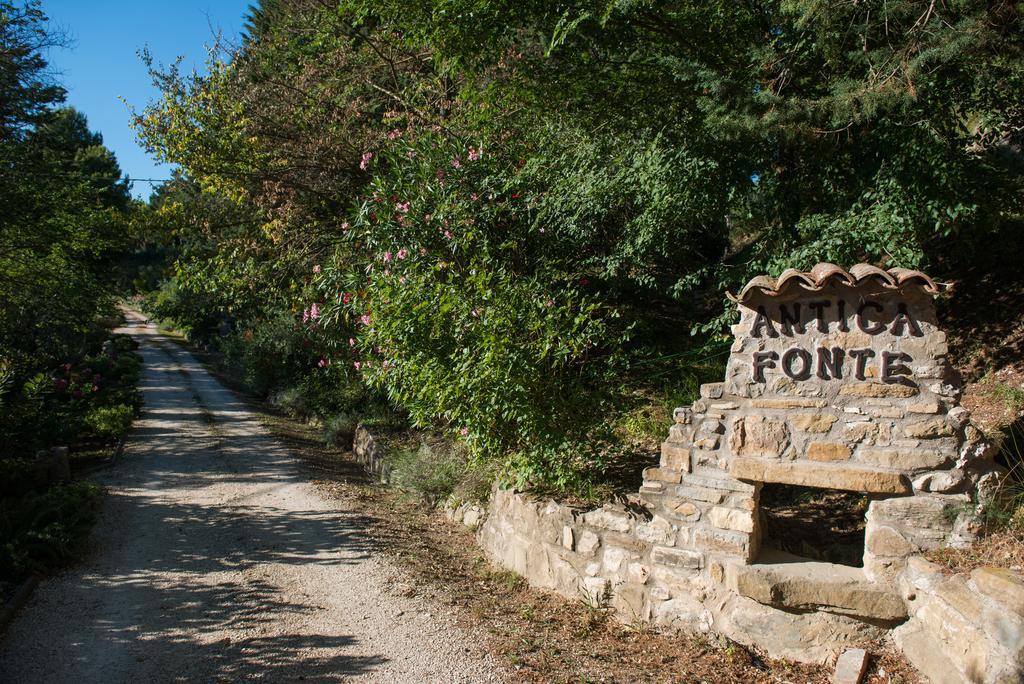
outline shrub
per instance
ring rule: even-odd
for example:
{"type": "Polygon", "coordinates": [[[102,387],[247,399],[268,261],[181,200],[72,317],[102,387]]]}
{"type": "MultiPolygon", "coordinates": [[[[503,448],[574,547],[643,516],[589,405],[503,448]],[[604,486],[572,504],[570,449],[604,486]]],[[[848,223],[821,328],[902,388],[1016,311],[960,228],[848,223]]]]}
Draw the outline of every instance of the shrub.
{"type": "Polygon", "coordinates": [[[396,486],[420,496],[431,505],[435,505],[451,496],[466,474],[468,464],[466,452],[437,447],[424,443],[418,448],[402,450],[396,453],[391,465],[391,483],[396,486]]]}
{"type": "Polygon", "coordinates": [[[590,294],[586,275],[563,267],[557,256],[570,248],[557,234],[546,234],[531,223],[529,204],[517,193],[492,186],[503,171],[503,161],[485,159],[458,141],[426,133],[416,140],[411,136],[378,153],[389,173],[378,175],[347,236],[358,243],[366,266],[353,268],[350,253],[339,253],[339,261],[324,268],[317,280],[324,296],[323,320],[356,325],[355,346],[361,356],[352,363],[370,387],[383,391],[392,402],[408,411],[414,425],[447,427],[477,457],[496,460],[519,454],[518,480],[543,480],[565,486],[594,474],[605,454],[601,431],[601,408],[614,386],[615,372],[622,360],[617,353],[628,326],[620,325],[618,312],[590,294]],[[352,272],[366,274],[357,281],[351,280],[352,272]]]}
{"type": "Polygon", "coordinates": [[[65,563],[73,558],[96,518],[100,487],[93,482],[79,482],[54,486],[44,492],[32,492],[17,498],[0,498],[0,580],[17,580],[29,573],[65,563]]]}
{"type": "Polygon", "coordinates": [[[85,424],[98,436],[106,438],[119,438],[126,434],[131,427],[134,415],[134,407],[123,404],[119,404],[114,406],[94,408],[85,416],[85,424]]]}

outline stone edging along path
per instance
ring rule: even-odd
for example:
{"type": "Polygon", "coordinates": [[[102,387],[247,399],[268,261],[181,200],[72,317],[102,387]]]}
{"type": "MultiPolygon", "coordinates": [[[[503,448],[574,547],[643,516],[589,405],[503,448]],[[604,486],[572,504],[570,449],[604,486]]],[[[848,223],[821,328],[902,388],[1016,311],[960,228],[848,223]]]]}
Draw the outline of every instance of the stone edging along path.
{"type": "MultiPolygon", "coordinates": [[[[644,471],[644,486],[625,503],[584,510],[506,490],[495,489],[477,540],[493,561],[524,576],[535,586],[609,605],[620,620],[721,634],[774,656],[806,662],[828,663],[845,648],[887,636],[921,672],[935,682],[1014,682],[1024,680],[1024,577],[1002,568],[978,568],[968,576],[948,576],[920,554],[930,548],[971,545],[977,532],[976,512],[1005,476],[959,402],[959,382],[947,361],[946,337],[939,328],[932,299],[943,287],[919,272],[859,265],[849,270],[822,263],[810,272],[788,272],[778,279],[757,277],[735,298],[741,314],[724,382],[705,385],[694,405],[678,410],[658,464],[644,471]],[[775,483],[860,492],[869,498],[863,568],[819,562],[774,550],[766,539],[759,504],[762,489],[775,483]]],[[[387,463],[373,437],[361,429],[355,443],[356,456],[383,473],[387,463]]]]}

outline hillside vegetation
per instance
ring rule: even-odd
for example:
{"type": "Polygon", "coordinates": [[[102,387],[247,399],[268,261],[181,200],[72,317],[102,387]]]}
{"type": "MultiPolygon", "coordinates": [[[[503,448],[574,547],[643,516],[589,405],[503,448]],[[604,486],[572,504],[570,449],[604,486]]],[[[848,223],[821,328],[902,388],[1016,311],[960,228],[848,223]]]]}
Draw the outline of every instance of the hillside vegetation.
{"type": "Polygon", "coordinates": [[[1009,2],[779,0],[768,2],[535,1],[267,0],[252,8],[241,44],[215,47],[205,75],[183,73],[175,66],[150,65],[163,96],[135,113],[139,139],[182,172],[149,203],[146,249],[137,256],[138,280],[150,311],[220,350],[225,364],[252,390],[348,430],[359,417],[431,427],[448,434],[475,465],[523,483],[583,493],[650,455],[674,406],[690,398],[700,380],[719,378],[732,309],[723,296],[753,275],[824,261],[924,268],[949,279],[967,267],[983,270],[1001,240],[1022,230],[1024,30],[1021,5],[1009,2]]]}

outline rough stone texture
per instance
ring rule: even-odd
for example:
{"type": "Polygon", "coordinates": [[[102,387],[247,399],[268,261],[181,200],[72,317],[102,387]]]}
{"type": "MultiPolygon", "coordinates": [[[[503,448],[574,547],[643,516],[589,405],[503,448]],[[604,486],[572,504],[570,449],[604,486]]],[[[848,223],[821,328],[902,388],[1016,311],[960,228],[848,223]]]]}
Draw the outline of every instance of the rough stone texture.
{"type": "Polygon", "coordinates": [[[356,427],[353,445],[353,454],[356,460],[372,475],[384,483],[388,483],[390,479],[390,467],[385,456],[385,451],[374,436],[361,424],[356,427]]]}
{"type": "Polygon", "coordinates": [[[868,663],[868,654],[864,649],[856,648],[844,651],[837,660],[832,680],[833,684],[859,684],[865,673],[868,663]]]}
{"type": "Polygon", "coordinates": [[[1021,658],[1024,648],[1024,577],[1007,569],[981,568],[972,572],[970,578],[927,575],[917,566],[911,573],[908,562],[907,578],[917,574],[915,601],[918,605],[913,618],[893,633],[894,641],[914,665],[935,682],[1020,682],[1023,674],[1021,658]]]}
{"type": "Polygon", "coordinates": [[[819,610],[886,622],[897,622],[907,618],[906,608],[899,595],[884,587],[869,581],[861,569],[827,563],[807,562],[800,558],[779,552],[761,556],[757,565],[732,567],[730,583],[737,593],[764,604],[790,610],[819,610]]]}
{"type": "Polygon", "coordinates": [[[906,478],[897,473],[873,470],[861,467],[830,464],[819,464],[796,461],[774,462],[757,459],[734,457],[729,465],[729,473],[740,479],[767,482],[774,482],[831,489],[838,489],[887,494],[902,494],[910,491],[910,485],[906,478]]]}

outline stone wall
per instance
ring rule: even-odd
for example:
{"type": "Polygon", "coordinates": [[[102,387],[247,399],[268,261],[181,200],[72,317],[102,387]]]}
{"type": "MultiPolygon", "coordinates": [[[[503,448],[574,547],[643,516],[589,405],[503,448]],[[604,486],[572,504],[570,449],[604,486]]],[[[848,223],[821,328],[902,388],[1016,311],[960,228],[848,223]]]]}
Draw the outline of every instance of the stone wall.
{"type": "Polygon", "coordinates": [[[891,633],[912,662],[938,681],[1019,681],[1024,602],[1010,601],[997,609],[995,595],[1023,585],[1019,575],[989,569],[965,578],[938,578],[918,554],[939,546],[964,546],[974,540],[976,512],[1003,476],[959,401],[959,384],[946,359],[945,336],[938,327],[932,296],[942,289],[922,273],[859,266],[847,271],[824,263],[810,272],[754,279],[736,298],[740,314],[724,382],[704,385],[696,403],[677,410],[658,463],[644,470],[641,490],[620,503],[588,511],[497,489],[478,538],[492,559],[541,587],[611,605],[620,619],[718,633],[779,658],[826,662],[844,648],[891,633]],[[769,482],[860,492],[869,497],[862,568],[812,561],[771,548],[762,540],[761,490],[769,482]],[[944,653],[941,667],[928,660],[929,648],[944,653]]]}

